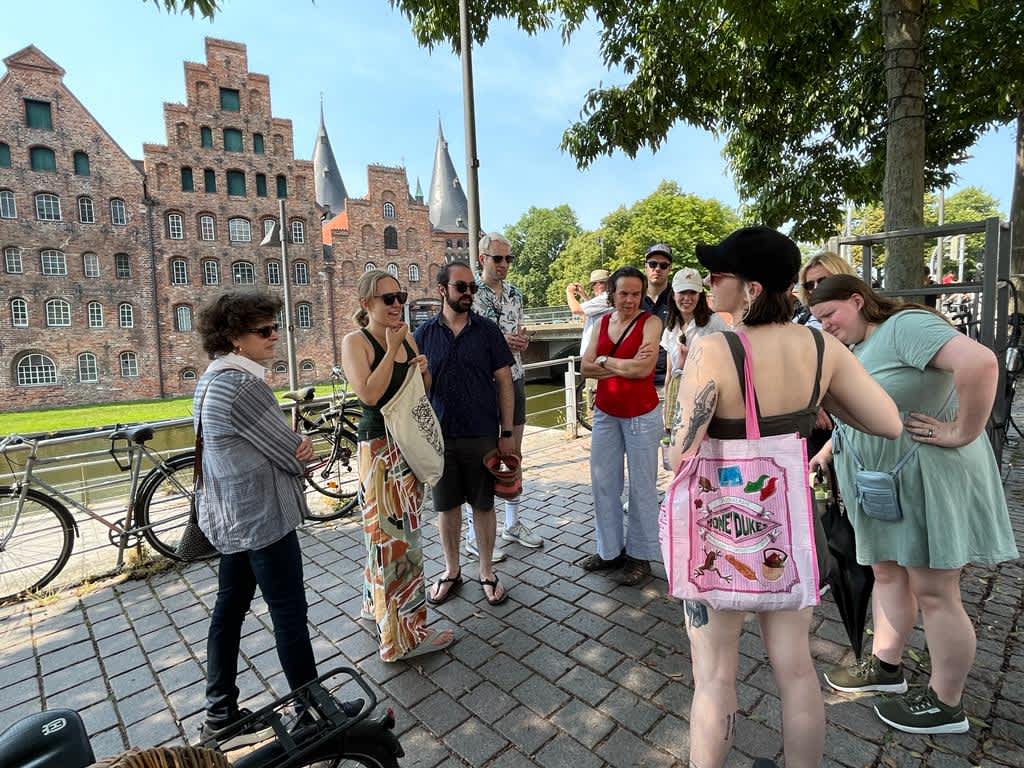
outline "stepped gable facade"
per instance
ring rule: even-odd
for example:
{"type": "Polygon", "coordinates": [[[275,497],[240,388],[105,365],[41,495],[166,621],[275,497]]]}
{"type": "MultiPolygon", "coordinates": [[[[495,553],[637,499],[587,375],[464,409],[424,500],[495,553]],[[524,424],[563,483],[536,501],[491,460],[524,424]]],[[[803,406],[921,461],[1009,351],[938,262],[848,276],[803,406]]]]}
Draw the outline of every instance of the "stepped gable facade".
{"type": "Polygon", "coordinates": [[[0,286],[0,410],[20,410],[92,402],[142,399],[161,396],[160,361],[155,335],[155,298],[151,267],[152,245],[147,213],[143,172],[64,84],[63,69],[33,45],[4,58],[6,72],[0,80],[0,253],[3,259],[0,286]]]}
{"type": "MultiPolygon", "coordinates": [[[[328,293],[332,270],[322,247],[320,213],[315,203],[313,162],[295,159],[291,121],[272,115],[269,77],[249,71],[245,45],[211,38],[205,39],[206,63],[185,62],[186,103],[163,105],[167,144],[144,144],[145,167],[152,204],[159,331],[167,394],[189,394],[208,361],[195,330],[196,314],[201,304],[229,286],[261,288],[280,293],[283,279],[289,279],[300,381],[324,380],[337,356],[335,324],[328,293]],[[280,199],[285,201],[289,275],[282,274],[279,247],[259,245],[278,216],[280,199]]],[[[288,384],[286,352],[282,341],[269,380],[273,387],[288,384]]]]}

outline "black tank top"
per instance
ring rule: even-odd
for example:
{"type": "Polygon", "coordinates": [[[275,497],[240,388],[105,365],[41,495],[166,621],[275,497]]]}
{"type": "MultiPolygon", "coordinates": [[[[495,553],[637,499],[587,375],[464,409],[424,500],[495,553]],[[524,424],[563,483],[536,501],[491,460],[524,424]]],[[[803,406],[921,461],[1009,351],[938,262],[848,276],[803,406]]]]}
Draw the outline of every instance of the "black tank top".
{"type": "MultiPolygon", "coordinates": [[[[380,410],[398,391],[406,377],[410,360],[416,355],[406,339],[403,344],[407,354],[407,361],[394,363],[391,379],[386,390],[376,405],[369,405],[362,402],[362,411],[357,427],[357,436],[360,441],[376,439],[385,436],[385,429],[384,420],[380,410]]],[[[365,327],[362,332],[371,345],[374,355],[370,370],[374,371],[384,358],[386,351],[365,327]]]]}
{"type": "MultiPolygon", "coordinates": [[[[762,436],[766,436],[798,433],[806,439],[810,436],[817,418],[824,347],[824,340],[819,330],[813,327],[807,327],[813,336],[816,348],[817,360],[813,391],[808,406],[798,411],[766,417],[762,417],[755,390],[755,407],[762,436]]],[[[727,418],[713,417],[708,427],[707,436],[718,439],[744,439],[746,435],[745,418],[727,418]]],[[[745,357],[743,345],[735,332],[723,332],[729,345],[738,375],[740,392],[745,404],[745,390],[744,383],[745,357]]]]}

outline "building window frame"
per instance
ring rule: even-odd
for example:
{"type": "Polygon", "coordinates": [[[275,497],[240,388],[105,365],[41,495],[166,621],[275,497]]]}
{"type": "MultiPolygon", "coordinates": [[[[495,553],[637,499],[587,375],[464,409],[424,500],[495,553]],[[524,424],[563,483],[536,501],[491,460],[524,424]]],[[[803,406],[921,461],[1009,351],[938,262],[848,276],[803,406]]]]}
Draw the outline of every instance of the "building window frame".
{"type": "Polygon", "coordinates": [[[268,196],[267,189],[267,182],[266,175],[262,173],[256,173],[255,178],[256,195],[264,198],[268,196]]]}
{"type": "Polygon", "coordinates": [[[71,308],[70,304],[67,300],[60,298],[50,298],[45,303],[45,323],[46,327],[57,328],[71,327],[71,308]]]}
{"type": "Polygon", "coordinates": [[[82,254],[83,269],[83,273],[86,278],[96,278],[100,277],[100,262],[99,257],[96,253],[90,252],[86,252],[82,254]]]}
{"type": "Polygon", "coordinates": [[[110,207],[111,223],[115,226],[127,226],[128,222],[128,215],[126,203],[123,199],[117,198],[110,199],[110,207]]]}
{"type": "Polygon", "coordinates": [[[24,274],[23,249],[19,246],[8,246],[4,248],[4,271],[8,274],[24,274]]]}
{"type": "Polygon", "coordinates": [[[128,302],[121,302],[118,307],[118,321],[119,327],[127,329],[134,328],[134,308],[132,304],[128,302]]]}
{"type": "Polygon", "coordinates": [[[299,285],[308,285],[310,281],[309,266],[306,261],[294,261],[294,284],[299,285]]]}
{"type": "Polygon", "coordinates": [[[206,168],[204,171],[204,192],[208,194],[215,194],[217,190],[216,179],[216,172],[212,169],[206,168]]]}
{"type": "Polygon", "coordinates": [[[247,218],[241,217],[231,217],[228,222],[229,228],[229,242],[234,243],[247,243],[252,242],[251,223],[247,218]]]}
{"type": "Polygon", "coordinates": [[[78,150],[73,153],[73,171],[74,175],[87,177],[91,175],[89,159],[88,153],[78,150]]]}
{"type": "Polygon", "coordinates": [[[29,327],[28,305],[27,300],[21,297],[13,297],[9,302],[12,327],[19,328],[25,328],[29,327]]]}
{"type": "Polygon", "coordinates": [[[193,169],[187,165],[180,168],[181,186],[181,192],[194,192],[194,182],[193,169]]]}
{"type": "Polygon", "coordinates": [[[78,379],[79,383],[96,383],[99,381],[97,360],[96,355],[90,352],[81,352],[77,356],[78,379]]]}
{"type": "Polygon", "coordinates": [[[198,377],[196,369],[190,367],[186,367],[181,370],[179,375],[181,380],[184,382],[192,382],[196,381],[198,377]]]}
{"type": "Polygon", "coordinates": [[[208,126],[201,126],[200,130],[201,138],[201,148],[213,148],[213,136],[212,129],[208,126]]]}
{"type": "Polygon", "coordinates": [[[234,169],[226,171],[227,192],[229,196],[240,197],[245,197],[247,193],[246,188],[246,176],[244,171],[234,169]]]}
{"type": "Polygon", "coordinates": [[[242,260],[232,263],[232,278],[235,285],[251,285],[255,284],[255,269],[252,262],[242,260]]]}
{"type": "Polygon", "coordinates": [[[291,233],[291,242],[295,244],[305,244],[305,228],[303,220],[293,220],[290,225],[291,233]]]}
{"type": "Polygon", "coordinates": [[[37,172],[57,172],[56,157],[53,149],[46,146],[38,145],[29,148],[30,170],[37,172]]]}
{"type": "Polygon", "coordinates": [[[87,324],[90,329],[104,328],[104,309],[102,303],[94,301],[87,304],[87,324]]]}
{"type": "Polygon", "coordinates": [[[22,356],[16,364],[16,377],[17,385],[23,387],[53,385],[57,384],[57,370],[53,360],[47,355],[39,353],[30,353],[22,356]]]}
{"type": "Polygon", "coordinates": [[[168,238],[172,240],[184,240],[184,218],[182,214],[178,213],[169,213],[167,216],[167,230],[168,238]]]}
{"type": "Polygon", "coordinates": [[[234,128],[224,128],[222,132],[223,152],[240,153],[244,151],[244,143],[243,134],[241,130],[234,128]]]}
{"type": "Polygon", "coordinates": [[[295,305],[296,327],[305,330],[312,329],[313,325],[312,312],[312,305],[307,302],[301,302],[295,305]]]}
{"type": "Polygon", "coordinates": [[[221,87],[219,90],[220,94],[220,107],[222,111],[233,112],[240,112],[240,93],[238,89],[233,89],[221,87]]]}
{"type": "Polygon", "coordinates": [[[420,281],[420,270],[418,264],[410,264],[408,268],[408,281],[411,283],[415,283],[420,281]]]}
{"type": "Polygon", "coordinates": [[[96,222],[95,215],[95,207],[91,197],[83,195],[78,197],[77,203],[79,223],[86,224],[93,224],[96,222]]]}
{"type": "Polygon", "coordinates": [[[383,203],[383,217],[386,219],[396,219],[396,212],[394,204],[389,201],[383,203]]]}
{"type": "Polygon", "coordinates": [[[40,221],[58,222],[62,221],[62,217],[60,197],[52,193],[44,192],[37,192],[34,196],[36,215],[36,219],[40,221]]]}
{"type": "Polygon", "coordinates": [[[119,354],[119,360],[120,374],[122,378],[138,378],[139,374],[138,361],[136,353],[132,351],[124,351],[119,354]]]}
{"type": "Polygon", "coordinates": [[[277,175],[275,180],[276,188],[276,195],[278,199],[283,199],[288,197],[288,192],[287,177],[282,174],[277,175]]]}
{"type": "Polygon", "coordinates": [[[398,232],[396,228],[392,226],[388,226],[384,228],[383,237],[384,250],[398,250],[399,245],[398,232]]]}
{"type": "Polygon", "coordinates": [[[131,279],[132,275],[131,262],[129,255],[125,253],[114,254],[115,270],[115,277],[118,279],[131,279]]]}
{"type": "Polygon", "coordinates": [[[273,259],[267,261],[266,266],[267,279],[268,285],[282,285],[281,274],[281,266],[280,261],[273,259]]]}
{"type": "Polygon", "coordinates": [[[193,329],[193,317],[192,306],[185,304],[174,307],[175,323],[175,330],[179,332],[191,332],[193,329]]]}
{"type": "Polygon", "coordinates": [[[25,123],[27,128],[53,131],[52,110],[52,102],[35,99],[24,99],[25,115],[25,123]]]}
{"type": "Polygon", "coordinates": [[[67,276],[68,272],[66,254],[58,249],[44,249],[40,251],[40,271],[43,276],[67,276]]]}
{"type": "Polygon", "coordinates": [[[188,265],[186,259],[173,259],[170,264],[171,280],[171,285],[185,285],[189,284],[188,273],[188,265]]]}
{"type": "Polygon", "coordinates": [[[17,219],[17,207],[15,194],[12,190],[6,189],[0,189],[0,219],[17,219]]]}
{"type": "Polygon", "coordinates": [[[265,142],[263,134],[257,132],[252,135],[253,150],[254,154],[265,155],[265,142]]]}
{"type": "Polygon", "coordinates": [[[216,221],[214,216],[209,214],[202,214],[199,218],[199,224],[200,240],[209,242],[216,240],[216,221]]]}
{"type": "Polygon", "coordinates": [[[214,259],[207,259],[203,261],[203,284],[212,286],[220,284],[220,277],[219,262],[214,259]]]}

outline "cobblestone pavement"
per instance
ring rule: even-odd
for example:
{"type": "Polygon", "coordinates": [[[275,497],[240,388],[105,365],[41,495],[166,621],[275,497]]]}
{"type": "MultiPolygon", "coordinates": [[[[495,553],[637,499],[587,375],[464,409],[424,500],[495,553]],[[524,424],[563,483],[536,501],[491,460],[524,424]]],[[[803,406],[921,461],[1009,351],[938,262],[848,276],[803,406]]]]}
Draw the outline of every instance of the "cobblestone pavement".
{"type": "MultiPolygon", "coordinates": [[[[448,652],[390,666],[379,661],[371,628],[359,618],[359,590],[364,549],[359,525],[351,520],[309,527],[302,534],[313,643],[321,668],[350,663],[363,671],[396,714],[408,766],[569,767],[685,765],[688,752],[688,713],[692,692],[689,655],[679,604],[666,598],[662,570],[640,588],[621,587],[602,575],[585,574],[572,563],[592,549],[589,437],[571,442],[549,432],[530,435],[524,516],[547,541],[542,551],[509,546],[510,560],[497,567],[512,597],[504,606],[489,608],[475,582],[431,615],[438,626],[454,626],[459,640],[448,652]]],[[[207,563],[153,575],[148,580],[113,582],[66,594],[48,605],[27,603],[0,609],[0,729],[41,708],[72,707],[82,712],[98,756],[116,753],[130,745],[142,747],[194,741],[202,718],[206,629],[216,586],[215,570],[207,563]]],[[[873,716],[873,697],[852,698],[826,694],[828,729],[825,766],[935,768],[1023,766],[1024,762],[1024,597],[1024,566],[1020,561],[995,568],[971,568],[963,578],[964,601],[978,631],[978,658],[967,685],[966,706],[974,724],[966,735],[925,738],[890,732],[873,716]]],[[[742,638],[738,690],[742,713],[729,766],[750,766],[751,757],[781,753],[780,703],[755,622],[749,622],[742,638]]],[[[285,688],[265,607],[259,600],[244,629],[239,684],[248,705],[260,705],[285,688]]],[[[852,659],[835,606],[827,597],[816,614],[811,644],[819,667],[852,659]]],[[[1017,540],[1024,545],[1024,470],[1018,467],[1007,486],[1017,540]]],[[[913,634],[907,660],[912,684],[924,684],[928,659],[920,627],[913,634]]],[[[428,578],[442,568],[436,526],[430,525],[425,537],[428,578]]],[[[1024,450],[1016,449],[1015,462],[1024,464],[1024,450]]]]}

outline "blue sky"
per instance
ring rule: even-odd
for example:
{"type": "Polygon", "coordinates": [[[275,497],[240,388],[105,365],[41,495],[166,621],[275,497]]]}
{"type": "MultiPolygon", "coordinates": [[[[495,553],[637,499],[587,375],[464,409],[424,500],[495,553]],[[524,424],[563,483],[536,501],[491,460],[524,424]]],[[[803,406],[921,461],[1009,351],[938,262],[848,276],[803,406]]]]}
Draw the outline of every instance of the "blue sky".
{"type": "MultiPolygon", "coordinates": [[[[366,164],[405,165],[413,189],[418,175],[426,191],[429,185],[438,114],[442,118],[455,164],[465,183],[461,77],[458,59],[447,49],[430,52],[416,45],[406,19],[381,0],[224,0],[224,8],[214,23],[166,14],[144,0],[49,0],[44,11],[33,3],[7,3],[0,35],[0,57],[33,43],[67,70],[65,82],[132,157],[141,158],[143,142],[165,143],[162,103],[184,101],[183,60],[204,61],[203,37],[209,35],[247,44],[250,70],[270,76],[273,113],[293,121],[298,157],[310,159],[318,122],[320,92],[325,94],[327,127],[349,192],[356,197],[366,193],[366,164]]],[[[677,181],[685,191],[738,205],[736,193],[721,156],[721,144],[705,132],[677,124],[658,154],[643,153],[633,160],[620,153],[598,160],[584,173],[558,148],[563,130],[577,115],[587,88],[617,79],[601,65],[596,34],[580,34],[565,48],[556,30],[531,39],[509,24],[497,24],[486,46],[474,50],[474,61],[482,221],[485,228],[499,229],[514,221],[530,206],[572,205],[584,227],[595,228],[605,213],[649,194],[663,178],[677,181]]],[[[1013,131],[1006,128],[988,133],[973,149],[973,158],[959,168],[959,186],[978,185],[1000,200],[1004,216],[1009,207],[1014,151],[1013,131]]]]}

